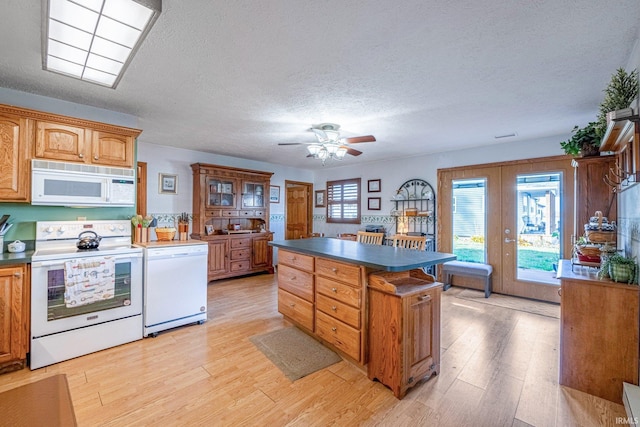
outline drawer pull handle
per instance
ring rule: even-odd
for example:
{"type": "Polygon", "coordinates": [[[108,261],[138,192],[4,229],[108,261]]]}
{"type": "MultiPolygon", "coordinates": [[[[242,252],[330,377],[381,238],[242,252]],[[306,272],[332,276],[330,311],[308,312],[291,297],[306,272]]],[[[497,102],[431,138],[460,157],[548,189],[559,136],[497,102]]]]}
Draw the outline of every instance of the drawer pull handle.
{"type": "Polygon", "coordinates": [[[335,331],[336,333],[337,329],[336,327],[332,327],[331,329],[334,333],[335,331]]]}
{"type": "Polygon", "coordinates": [[[333,287],[332,289],[331,287],[332,292],[337,293],[337,288],[333,287]]]}
{"type": "Polygon", "coordinates": [[[295,307],[295,303],[290,303],[291,308],[292,307],[295,307]]]}
{"type": "Polygon", "coordinates": [[[431,299],[431,295],[422,295],[418,297],[418,300],[423,301],[427,301],[431,299]]]}
{"type": "Polygon", "coordinates": [[[331,270],[335,273],[337,273],[337,268],[333,267],[331,270]]]}
{"type": "Polygon", "coordinates": [[[296,280],[296,276],[292,276],[290,279],[291,281],[295,281],[296,280]]]}
{"type": "Polygon", "coordinates": [[[332,306],[331,308],[334,312],[335,310],[336,312],[337,308],[336,306],[332,306]]]}
{"type": "Polygon", "coordinates": [[[14,273],[14,277],[18,278],[22,276],[23,275],[19,272],[15,272],[17,273],[14,273]]]}

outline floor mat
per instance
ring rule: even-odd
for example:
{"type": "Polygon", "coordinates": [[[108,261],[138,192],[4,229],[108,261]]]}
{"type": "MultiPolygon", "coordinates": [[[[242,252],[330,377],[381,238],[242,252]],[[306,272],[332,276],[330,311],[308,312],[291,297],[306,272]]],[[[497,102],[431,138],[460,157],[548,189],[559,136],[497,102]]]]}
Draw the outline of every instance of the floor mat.
{"type": "Polygon", "coordinates": [[[317,341],[295,327],[289,327],[249,338],[252,343],[283,372],[289,380],[294,381],[338,362],[342,360],[340,356],[317,341]]]}
{"type": "Polygon", "coordinates": [[[492,293],[489,298],[484,298],[484,292],[475,290],[465,289],[456,295],[457,298],[473,301],[480,303],[503,307],[515,310],[527,312],[544,316],[556,318],[560,319],[560,305],[556,304],[516,297],[492,293]]]}
{"type": "Polygon", "coordinates": [[[15,427],[25,426],[69,427],[77,425],[67,381],[65,374],[59,374],[0,393],[0,426],[15,427]]]}

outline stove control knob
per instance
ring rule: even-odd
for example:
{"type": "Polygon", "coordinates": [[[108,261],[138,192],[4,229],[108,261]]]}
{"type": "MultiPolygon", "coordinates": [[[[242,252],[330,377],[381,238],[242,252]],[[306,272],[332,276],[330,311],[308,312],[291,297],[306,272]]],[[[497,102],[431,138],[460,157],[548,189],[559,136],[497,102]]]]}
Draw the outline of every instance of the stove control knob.
{"type": "Polygon", "coordinates": [[[122,225],[118,225],[120,226],[118,227],[120,231],[124,231],[125,230],[125,226],[121,224],[122,225]]]}
{"type": "Polygon", "coordinates": [[[116,230],[116,229],[115,225],[112,224],[108,226],[110,232],[111,230],[112,232],[116,230]]]}
{"type": "Polygon", "coordinates": [[[44,231],[49,234],[53,232],[54,230],[52,226],[50,226],[46,228],[45,229],[44,231]]]}
{"type": "Polygon", "coordinates": [[[57,233],[59,234],[63,234],[66,230],[67,229],[63,226],[60,226],[58,229],[57,233]]]}

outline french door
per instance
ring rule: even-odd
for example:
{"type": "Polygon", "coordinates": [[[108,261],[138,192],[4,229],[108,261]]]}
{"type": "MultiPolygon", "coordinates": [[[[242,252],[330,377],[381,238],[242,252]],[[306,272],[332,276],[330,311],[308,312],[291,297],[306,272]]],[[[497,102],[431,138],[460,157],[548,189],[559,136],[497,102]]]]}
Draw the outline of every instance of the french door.
{"type": "Polygon", "coordinates": [[[570,160],[563,157],[547,158],[438,170],[439,197],[441,202],[438,206],[440,251],[456,253],[459,260],[486,263],[493,266],[493,288],[494,292],[550,301],[559,302],[558,288],[559,283],[555,276],[555,269],[559,260],[571,256],[571,235],[573,228],[573,198],[574,178],[570,160]]]}

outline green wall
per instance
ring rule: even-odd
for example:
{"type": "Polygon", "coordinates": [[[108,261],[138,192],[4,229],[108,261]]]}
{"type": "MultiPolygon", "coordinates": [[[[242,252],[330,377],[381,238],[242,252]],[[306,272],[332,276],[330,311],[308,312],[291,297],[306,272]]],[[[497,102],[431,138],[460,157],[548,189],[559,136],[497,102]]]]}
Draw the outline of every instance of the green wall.
{"type": "Polygon", "coordinates": [[[64,220],[76,220],[80,217],[86,217],[87,220],[101,220],[130,219],[135,213],[135,208],[112,208],[108,207],[98,208],[76,208],[52,206],[33,206],[29,204],[9,203],[0,203],[0,215],[10,214],[9,223],[13,224],[12,228],[8,230],[4,238],[4,242],[10,242],[14,240],[35,240],[35,221],[64,220]]]}

